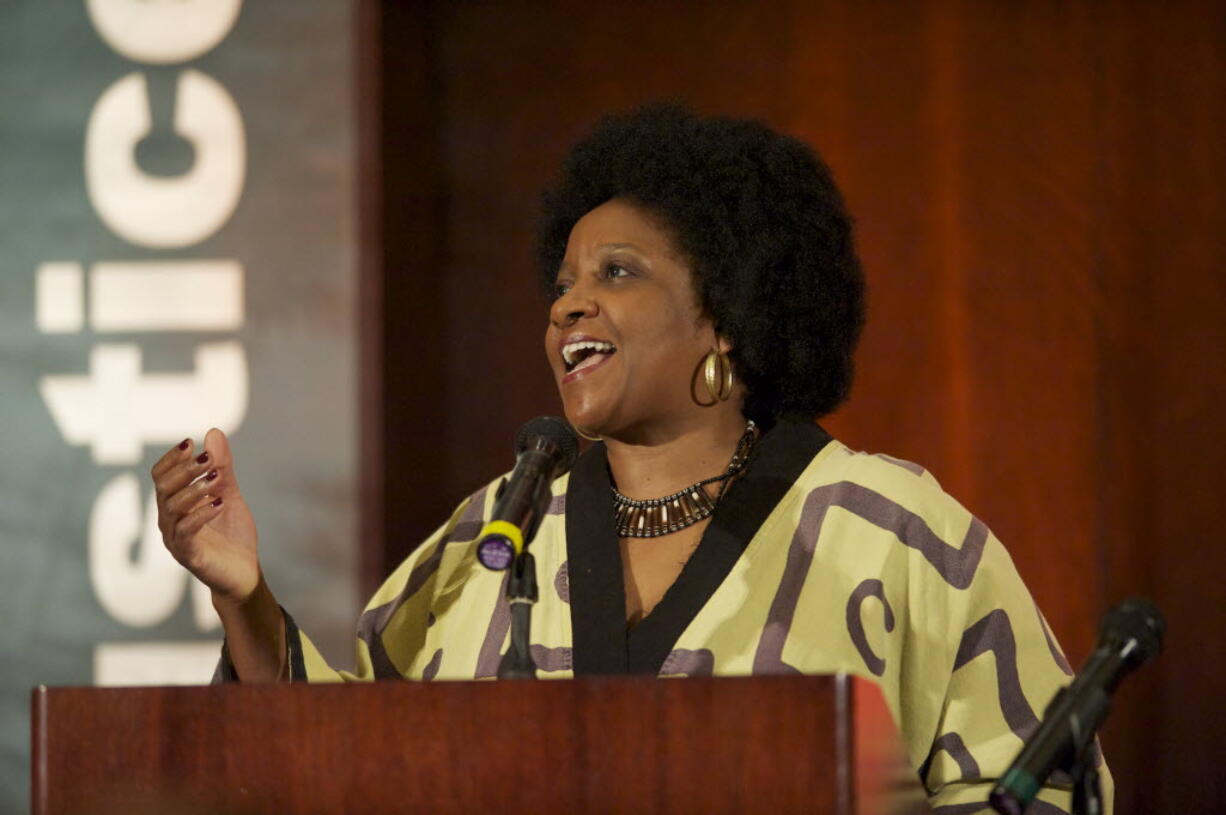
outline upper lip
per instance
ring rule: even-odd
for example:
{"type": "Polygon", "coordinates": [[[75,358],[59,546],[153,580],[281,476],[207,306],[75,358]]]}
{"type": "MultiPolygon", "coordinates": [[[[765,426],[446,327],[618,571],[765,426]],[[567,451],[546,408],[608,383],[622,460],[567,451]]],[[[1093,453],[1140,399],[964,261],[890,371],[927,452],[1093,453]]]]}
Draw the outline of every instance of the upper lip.
{"type": "Polygon", "coordinates": [[[568,345],[583,342],[593,342],[606,344],[612,346],[615,351],[617,346],[609,340],[589,335],[576,333],[565,336],[558,342],[558,353],[565,367],[570,368],[571,366],[567,361],[565,350],[568,345]]]}

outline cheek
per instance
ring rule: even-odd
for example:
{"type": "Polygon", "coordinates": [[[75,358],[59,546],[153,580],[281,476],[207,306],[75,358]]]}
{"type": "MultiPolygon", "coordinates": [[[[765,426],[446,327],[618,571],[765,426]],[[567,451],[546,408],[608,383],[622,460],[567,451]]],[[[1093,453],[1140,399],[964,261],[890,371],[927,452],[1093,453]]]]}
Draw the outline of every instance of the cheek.
{"type": "Polygon", "coordinates": [[[670,293],[651,298],[646,302],[640,301],[637,308],[629,310],[625,315],[633,324],[636,333],[672,342],[684,340],[693,333],[698,317],[694,311],[678,300],[676,296],[670,293]]]}
{"type": "Polygon", "coordinates": [[[709,343],[708,334],[699,315],[692,309],[679,306],[674,306],[656,317],[654,321],[656,339],[659,344],[677,352],[687,353],[698,347],[705,348],[709,343]]]}
{"type": "Polygon", "coordinates": [[[673,312],[664,319],[654,321],[650,329],[645,329],[642,335],[646,340],[642,345],[641,350],[645,368],[653,374],[652,378],[666,384],[681,381],[688,382],[688,378],[707,350],[709,344],[704,333],[691,316],[673,312]]]}

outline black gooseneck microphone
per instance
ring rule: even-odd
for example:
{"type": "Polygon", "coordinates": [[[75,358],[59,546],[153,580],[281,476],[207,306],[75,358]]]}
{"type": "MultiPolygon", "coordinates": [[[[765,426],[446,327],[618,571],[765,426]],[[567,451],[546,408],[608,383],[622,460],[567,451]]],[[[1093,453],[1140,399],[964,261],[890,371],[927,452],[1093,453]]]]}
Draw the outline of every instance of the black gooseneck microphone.
{"type": "Polygon", "coordinates": [[[1046,708],[1041,725],[1026,743],[1013,763],[991,792],[989,800],[995,810],[1004,815],[1022,815],[1055,768],[1070,769],[1088,747],[1110,708],[1110,697],[1123,677],[1157,655],[1161,649],[1165,628],[1164,616],[1150,601],[1131,597],[1108,611],[1101,621],[1098,644],[1072,683],[1058,691],[1046,708]]]}
{"type": "Polygon", "coordinates": [[[490,570],[503,570],[510,568],[515,558],[532,539],[548,507],[551,496],[549,486],[554,479],[570,470],[576,460],[578,446],[575,434],[567,422],[559,418],[546,416],[533,419],[524,425],[517,435],[515,446],[517,461],[509,480],[501,486],[490,520],[481,531],[477,545],[477,559],[490,570]]]}

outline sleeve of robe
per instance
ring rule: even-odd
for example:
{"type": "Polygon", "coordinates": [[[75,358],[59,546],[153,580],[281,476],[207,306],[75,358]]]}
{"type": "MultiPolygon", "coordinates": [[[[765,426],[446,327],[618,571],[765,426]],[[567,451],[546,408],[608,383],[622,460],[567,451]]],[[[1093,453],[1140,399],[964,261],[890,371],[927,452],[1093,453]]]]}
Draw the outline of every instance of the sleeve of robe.
{"type": "MultiPolygon", "coordinates": [[[[928,472],[915,476],[890,471],[891,478],[915,481],[906,489],[893,493],[912,513],[898,530],[906,544],[893,550],[896,567],[884,569],[886,598],[893,594],[906,637],[890,638],[898,649],[888,649],[899,668],[876,679],[892,699],[913,762],[927,788],[936,815],[992,812],[985,802],[990,791],[1036,728],[1048,702],[1058,689],[1070,681],[1073,673],[1003,545],[985,526],[943,491],[928,472]]],[[[1036,815],[1071,812],[1070,778],[1057,772],[1027,812],[1036,815]]],[[[1108,813],[1113,811],[1113,783],[1097,749],[1108,813]]]]}
{"type": "MultiPolygon", "coordinates": [[[[991,810],[966,806],[972,802],[982,803],[1035,729],[1051,696],[1071,679],[1072,672],[1001,543],[989,533],[965,606],[948,609],[951,641],[957,645],[952,655],[952,669],[930,750],[920,770],[939,815],[991,810]]],[[[1057,773],[1029,811],[1037,815],[1070,811],[1069,778],[1057,773]]],[[[1113,794],[1109,776],[1103,766],[1106,796],[1113,794]]]]}
{"type": "MultiPolygon", "coordinates": [[[[742,675],[854,673],[878,684],[937,815],[988,812],[987,796],[1035,728],[1049,700],[1072,674],[1004,547],[983,524],[942,490],[936,479],[919,466],[890,457],[857,453],[834,441],[817,454],[755,536],[711,602],[680,638],[674,656],[706,655],[709,675],[742,675]]],[[[1044,815],[1070,810],[1070,787],[1058,777],[1029,812],[1044,815]]],[[[695,675],[670,658],[663,673],[695,675]]],[[[1104,771],[1103,784],[1110,813],[1111,779],[1104,771]]]]}
{"type": "MultiPolygon", "coordinates": [[[[430,622],[430,605],[441,564],[450,544],[471,541],[479,533],[496,481],[463,501],[447,521],[405,559],[372,596],[358,621],[354,670],[338,670],[331,666],[287,611],[282,609],[285,618],[290,680],[316,682],[367,681],[404,677],[410,672],[406,668],[419,656],[430,622]],[[383,635],[389,628],[395,635],[385,641],[383,635]]],[[[239,681],[225,644],[213,679],[214,683],[239,681]]]]}

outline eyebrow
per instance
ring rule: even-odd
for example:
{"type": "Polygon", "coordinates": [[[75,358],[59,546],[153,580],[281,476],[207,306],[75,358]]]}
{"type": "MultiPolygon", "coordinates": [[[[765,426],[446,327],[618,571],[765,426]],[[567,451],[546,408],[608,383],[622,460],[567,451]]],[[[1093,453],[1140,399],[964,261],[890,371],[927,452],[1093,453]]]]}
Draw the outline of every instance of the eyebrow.
{"type": "MultiPolygon", "coordinates": [[[[628,249],[641,254],[644,250],[634,244],[626,242],[599,244],[596,249],[605,251],[614,250],[628,249]]],[[[563,261],[559,266],[557,272],[555,272],[555,277],[567,268],[567,263],[564,258],[563,261]]]]}

